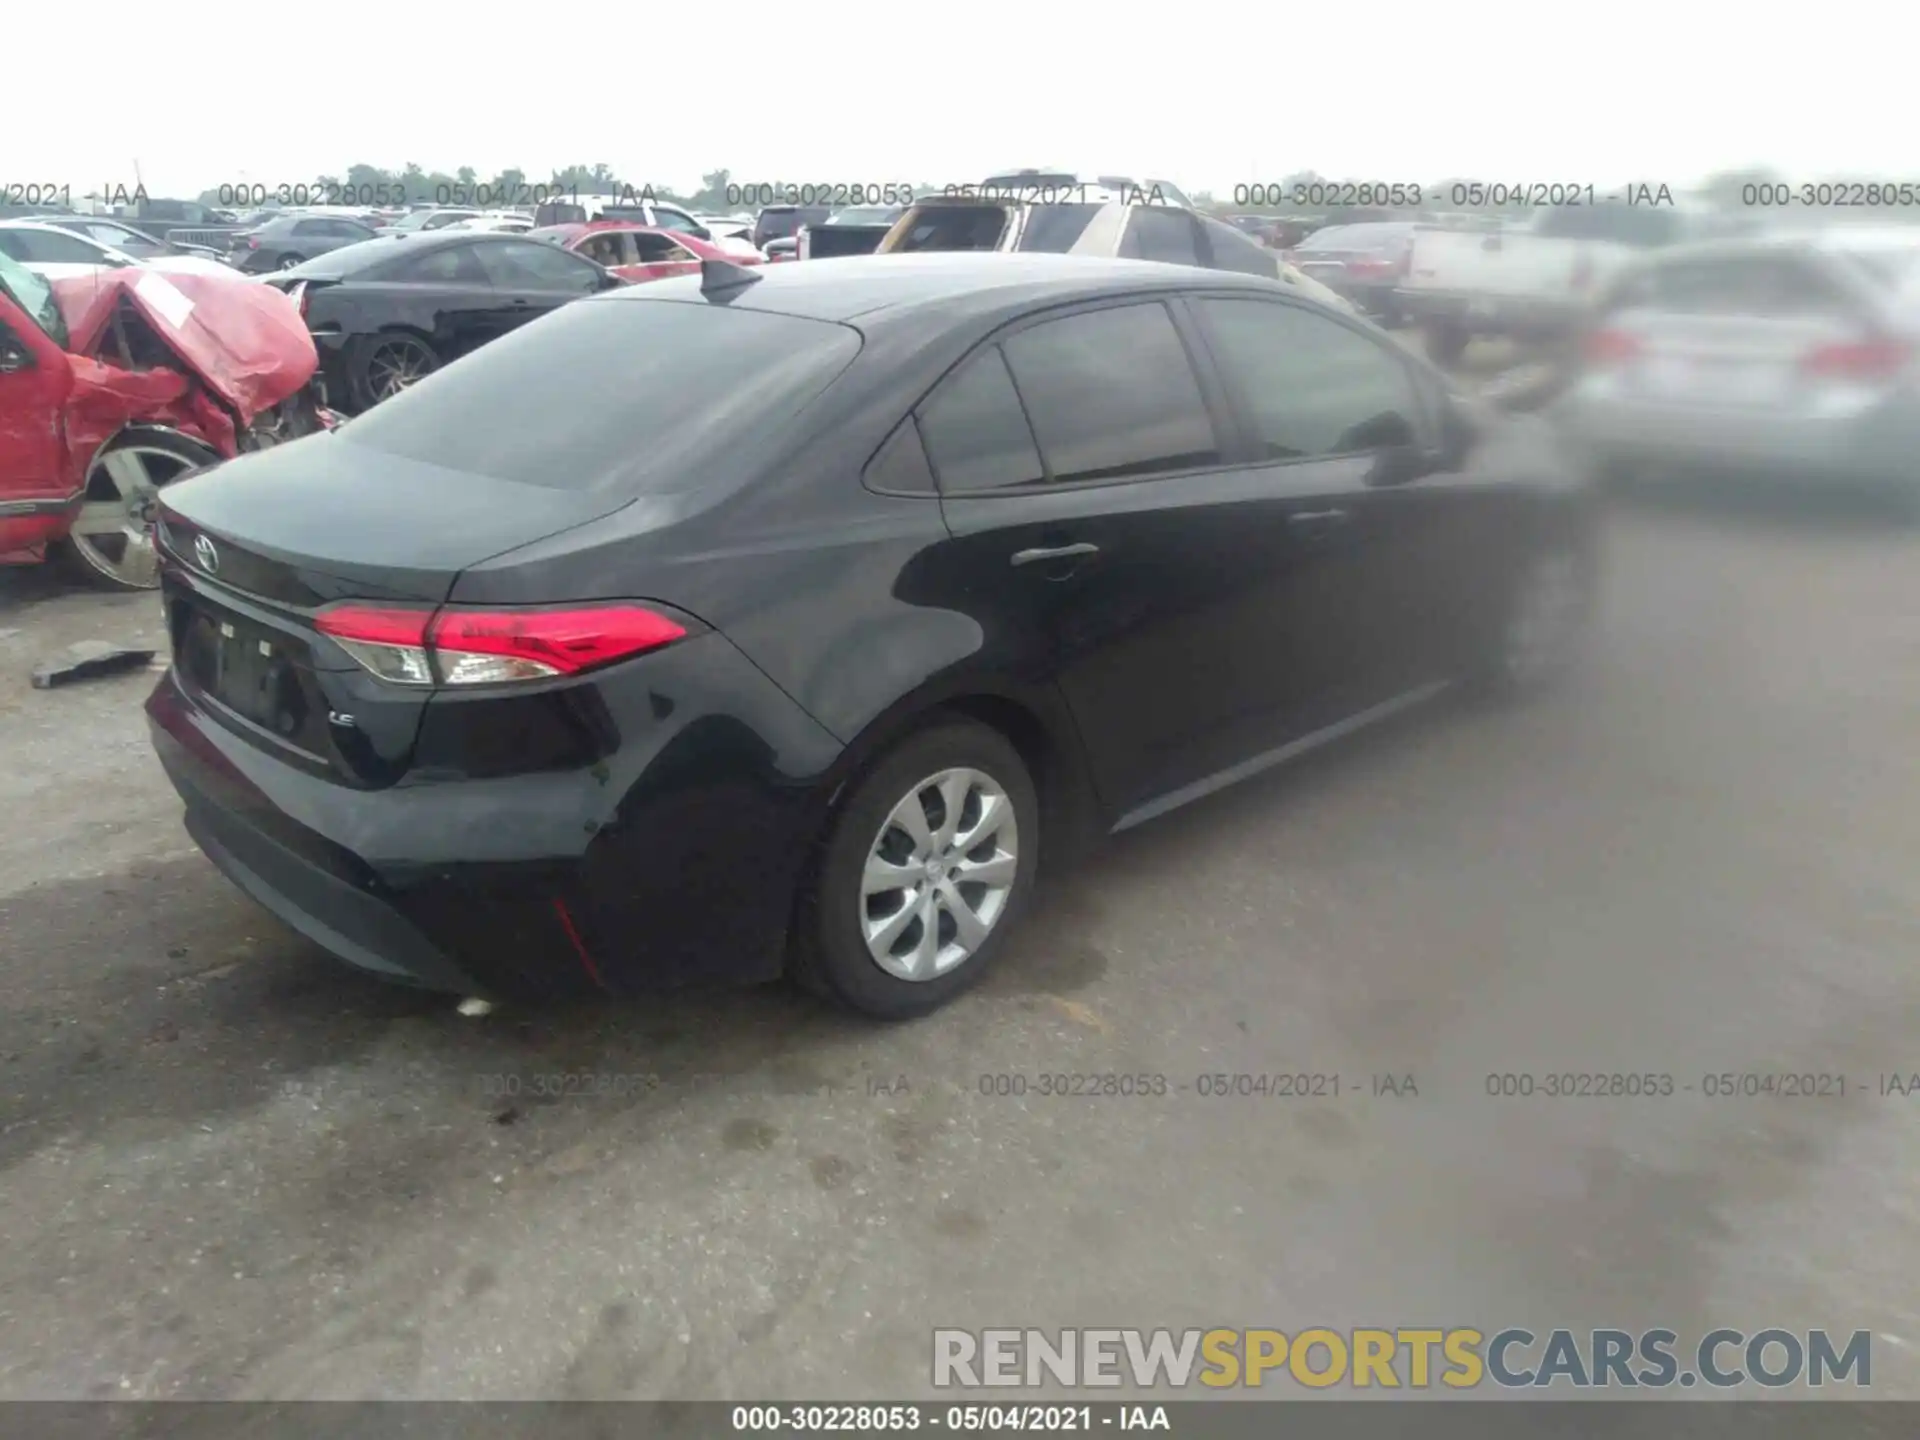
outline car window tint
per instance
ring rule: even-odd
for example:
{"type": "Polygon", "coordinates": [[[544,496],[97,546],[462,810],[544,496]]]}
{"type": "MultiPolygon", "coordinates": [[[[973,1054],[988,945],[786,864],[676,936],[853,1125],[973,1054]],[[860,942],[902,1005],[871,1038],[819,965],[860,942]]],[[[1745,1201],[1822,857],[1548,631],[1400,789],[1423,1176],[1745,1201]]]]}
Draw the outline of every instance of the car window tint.
{"type": "Polygon", "coordinates": [[[73,263],[95,265],[105,263],[106,258],[96,246],[79,237],[52,230],[41,231],[21,229],[1,232],[8,240],[7,250],[14,258],[33,263],[73,263]]]}
{"type": "Polygon", "coordinates": [[[1045,253],[1069,253],[1104,206],[1092,203],[1062,203],[1031,206],[1019,242],[1019,249],[1024,252],[1045,253]]]}
{"type": "Polygon", "coordinates": [[[942,204],[918,206],[908,212],[908,222],[892,247],[894,251],[991,251],[997,247],[1010,219],[1008,208],[997,205],[962,205],[942,204]]]}
{"type": "Polygon", "coordinates": [[[398,263],[390,273],[379,278],[418,283],[464,284],[484,287],[491,283],[488,270],[482,266],[473,246],[459,245],[436,249],[424,254],[407,257],[398,263]]]}
{"type": "Polygon", "coordinates": [[[599,264],[609,267],[634,263],[630,244],[624,231],[590,235],[578,248],[578,253],[599,264]]]}
{"type": "Polygon", "coordinates": [[[1121,257],[1195,266],[1200,264],[1195,227],[1186,212],[1151,206],[1133,206],[1119,252],[1121,257]]]}
{"type": "Polygon", "coordinates": [[[496,284],[504,288],[522,288],[587,294],[599,290],[601,283],[600,272],[581,258],[568,252],[534,244],[515,242],[479,246],[480,259],[496,284]]]}
{"type": "Polygon", "coordinates": [[[1374,341],[1332,319],[1297,306],[1253,300],[1208,299],[1198,302],[1211,328],[1222,367],[1237,380],[1249,406],[1257,440],[1268,459],[1283,460],[1342,455],[1414,442],[1417,438],[1418,396],[1405,366],[1374,341]]]}
{"type": "Polygon", "coordinates": [[[657,263],[685,261],[694,258],[690,252],[667,235],[634,233],[629,237],[635,252],[635,263],[657,263]]]}
{"type": "Polygon", "coordinates": [[[607,298],[565,304],[537,324],[523,326],[343,424],[337,433],[342,442],[531,486],[635,495],[683,491],[768,472],[791,456],[803,411],[842,373],[861,348],[857,331],[843,325],[731,307],[607,298]]]}
{"type": "Polygon", "coordinates": [[[1737,254],[1664,264],[1648,269],[1620,292],[1623,303],[1680,315],[1772,317],[1801,316],[1847,311],[1851,301],[1841,286],[1820,271],[1817,265],[1795,256],[1768,254],[1737,254]]]}
{"type": "Polygon", "coordinates": [[[931,494],[935,489],[932,473],[918,427],[910,415],[895,431],[869,464],[864,480],[870,488],[892,493],[931,494]]]}
{"type": "Polygon", "coordinates": [[[1043,478],[1044,468],[999,347],[989,347],[964,363],[962,367],[940,385],[918,411],[921,435],[942,491],[953,493],[1032,483],[1043,478]]]}
{"type": "Polygon", "coordinates": [[[1239,229],[1218,220],[1203,219],[1201,223],[1205,228],[1211,251],[1211,268],[1251,274],[1272,278],[1281,273],[1279,260],[1276,252],[1252,239],[1239,229]]]}
{"type": "Polygon", "coordinates": [[[1184,346],[1165,306],[1155,303],[1099,310],[1043,323],[1010,336],[1003,347],[1052,481],[1064,482],[1145,475],[1216,463],[1220,457],[1213,427],[1184,346]]]}

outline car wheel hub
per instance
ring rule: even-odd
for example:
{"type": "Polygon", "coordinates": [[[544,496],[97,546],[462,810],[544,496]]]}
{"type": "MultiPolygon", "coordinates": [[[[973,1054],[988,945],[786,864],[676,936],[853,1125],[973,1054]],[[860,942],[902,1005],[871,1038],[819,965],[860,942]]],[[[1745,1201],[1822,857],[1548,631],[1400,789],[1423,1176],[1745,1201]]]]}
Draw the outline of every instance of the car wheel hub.
{"type": "Polygon", "coordinates": [[[947,975],[978,952],[1005,911],[1018,875],[1019,834],[1011,800],[997,780],[974,768],[953,768],[924,779],[896,803],[872,841],[863,873],[860,915],[864,939],[872,959],[886,973],[908,982],[924,982],[947,975]]]}

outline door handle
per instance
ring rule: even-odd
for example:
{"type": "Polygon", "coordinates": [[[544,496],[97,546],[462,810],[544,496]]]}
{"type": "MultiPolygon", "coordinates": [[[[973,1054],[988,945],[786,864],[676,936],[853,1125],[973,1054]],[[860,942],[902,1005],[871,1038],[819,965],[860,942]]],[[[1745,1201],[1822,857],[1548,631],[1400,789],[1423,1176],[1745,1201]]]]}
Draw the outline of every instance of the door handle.
{"type": "Polygon", "coordinates": [[[1083,542],[1056,547],[1027,549],[1017,552],[1011,557],[1011,564],[1016,567],[1042,562],[1091,556],[1098,553],[1099,547],[1093,544],[1083,542]]]}
{"type": "Polygon", "coordinates": [[[1288,518],[1290,524],[1305,526],[1311,525],[1328,526],[1343,522],[1349,518],[1349,512],[1343,509],[1333,508],[1324,510],[1296,512],[1288,518]]]}

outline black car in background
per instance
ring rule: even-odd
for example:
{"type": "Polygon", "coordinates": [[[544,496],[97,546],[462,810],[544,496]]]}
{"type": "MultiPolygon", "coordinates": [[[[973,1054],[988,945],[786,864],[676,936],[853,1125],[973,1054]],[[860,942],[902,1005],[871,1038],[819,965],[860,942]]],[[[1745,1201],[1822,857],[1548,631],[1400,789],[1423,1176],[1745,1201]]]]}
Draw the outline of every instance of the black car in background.
{"type": "Polygon", "coordinates": [[[254,274],[291,269],[310,259],[374,238],[378,233],[372,226],[346,217],[294,214],[279,216],[255,228],[237,233],[231,238],[228,259],[237,269],[254,274]]]}
{"type": "Polygon", "coordinates": [[[831,207],[782,204],[766,206],[759,211],[750,238],[753,244],[764,251],[770,242],[795,238],[803,226],[818,226],[827,222],[833,212],[831,207]]]}
{"type": "Polygon", "coordinates": [[[1396,292],[1406,284],[1417,224],[1397,221],[1328,226],[1313,232],[1287,253],[1291,263],[1307,276],[1326,285],[1387,326],[1397,325],[1403,317],[1396,292]]]}
{"type": "MultiPolygon", "coordinates": [[[[468,994],[602,992],[791,975],[865,1013],[893,1018],[931,1010],[977,979],[1030,897],[1039,871],[1104,831],[1123,830],[1428,698],[1459,677],[1522,691],[1551,680],[1571,655],[1593,586],[1593,509],[1533,416],[1500,424],[1451,396],[1443,377],[1371,326],[1254,276],[1068,255],[922,254],[743,269],[725,265],[571,304],[325,434],[231,461],[161,492],[157,535],[174,660],[147,704],[155,744],[202,850],[240,888],[326,949],[371,971],[468,994]]],[[[516,246],[571,259],[540,243],[474,237],[489,265],[516,246]]]]}
{"type": "Polygon", "coordinates": [[[275,274],[269,282],[297,297],[320,356],[322,390],[328,405],[350,411],[364,410],[403,390],[442,365],[570,301],[624,284],[617,276],[581,256],[537,240],[500,233],[445,231],[436,233],[377,236],[275,274]]]}

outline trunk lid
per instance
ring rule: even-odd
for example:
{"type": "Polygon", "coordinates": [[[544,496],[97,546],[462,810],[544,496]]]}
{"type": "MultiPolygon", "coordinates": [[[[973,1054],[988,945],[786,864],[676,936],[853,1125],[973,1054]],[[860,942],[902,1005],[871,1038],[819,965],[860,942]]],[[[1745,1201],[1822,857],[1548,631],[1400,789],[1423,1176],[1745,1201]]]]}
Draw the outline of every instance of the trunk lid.
{"type": "Polygon", "coordinates": [[[157,521],[167,622],[178,680],[195,702],[279,757],[359,788],[392,784],[407,768],[431,691],[387,685],[371,675],[314,624],[321,609],[344,599],[431,609],[443,604],[464,568],[620,508],[626,498],[608,491],[560,491],[504,481],[357,447],[336,434],[321,434],[241,457],[166,488],[157,521]]]}

